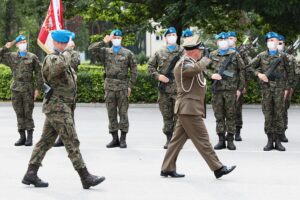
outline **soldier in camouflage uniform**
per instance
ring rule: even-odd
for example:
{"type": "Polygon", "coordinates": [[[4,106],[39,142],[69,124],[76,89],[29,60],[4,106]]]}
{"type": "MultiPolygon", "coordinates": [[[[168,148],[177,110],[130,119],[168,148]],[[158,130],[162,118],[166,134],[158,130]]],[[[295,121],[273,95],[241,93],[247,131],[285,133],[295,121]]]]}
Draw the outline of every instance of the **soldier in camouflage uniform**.
{"type": "Polygon", "coordinates": [[[73,42],[70,36],[71,32],[64,30],[60,30],[58,31],[52,31],[51,35],[53,39],[54,53],[47,56],[44,61],[42,68],[42,74],[46,89],[43,104],[43,112],[46,116],[43,131],[40,141],[36,144],[31,156],[28,169],[22,181],[25,185],[33,185],[36,187],[48,187],[48,183],[44,182],[37,176],[37,172],[47,152],[53,145],[58,135],[61,137],[73,166],[79,175],[84,189],[100,184],[106,178],[102,177],[98,177],[90,174],[87,169],[80,152],[79,145],[80,143],[77,136],[74,124],[74,120],[72,115],[75,102],[76,92],[77,88],[76,83],[77,76],[75,71],[71,67],[71,55],[72,49],[71,47],[73,42]]]}
{"type": "Polygon", "coordinates": [[[288,63],[287,58],[284,54],[278,53],[277,46],[279,42],[278,38],[278,34],[273,32],[266,33],[266,38],[268,50],[264,51],[259,54],[251,61],[249,65],[254,73],[260,80],[260,84],[262,92],[262,108],[265,118],[265,123],[264,130],[268,137],[268,141],[266,146],[264,147],[264,151],[269,151],[274,149],[273,141],[275,141],[275,149],[281,151],[285,151],[285,149],[281,143],[280,135],[283,134],[285,129],[284,124],[284,100],[287,96],[292,84],[293,74],[292,69],[288,67],[288,63]],[[278,65],[274,65],[275,61],[279,61],[278,65]]]}
{"type": "MultiPolygon", "coordinates": [[[[241,135],[241,130],[243,125],[242,110],[242,106],[244,102],[244,95],[246,91],[246,88],[244,88],[239,98],[237,99],[236,104],[236,126],[235,141],[242,141],[241,135]]],[[[228,39],[230,50],[237,51],[241,56],[243,60],[245,65],[248,65],[251,60],[250,55],[249,57],[248,51],[243,49],[239,50],[238,50],[236,46],[237,38],[237,34],[234,32],[228,32],[228,39]]],[[[247,84],[247,74],[245,71],[245,81],[247,84]]]]}
{"type": "MultiPolygon", "coordinates": [[[[288,61],[288,67],[292,70],[294,77],[293,83],[286,98],[285,99],[284,118],[284,126],[285,130],[283,134],[279,135],[281,136],[280,138],[282,142],[288,142],[288,138],[287,138],[285,133],[288,128],[288,110],[290,106],[292,95],[297,86],[298,80],[299,77],[295,75],[296,61],[295,57],[292,55],[286,53],[286,54],[288,61]]],[[[279,39],[278,50],[280,53],[285,53],[285,37],[281,35],[279,35],[279,39]]]]}
{"type": "Polygon", "coordinates": [[[128,116],[129,98],[131,94],[131,90],[136,82],[137,78],[137,66],[134,54],[129,50],[121,46],[121,42],[123,34],[120,30],[117,29],[112,32],[110,36],[107,35],[102,42],[98,42],[94,43],[89,46],[89,50],[93,55],[97,56],[102,63],[104,63],[106,76],[104,85],[105,93],[105,97],[106,107],[108,112],[109,124],[109,131],[111,134],[113,139],[107,146],[107,148],[115,148],[113,147],[127,148],[126,139],[126,134],[128,133],[129,125],[128,116]],[[110,41],[114,45],[110,48],[107,47],[110,41]],[[121,130],[121,136],[119,140],[118,134],[118,130],[121,130]],[[120,119],[118,122],[118,112],[120,119]],[[128,74],[130,70],[130,78],[128,74]]]}
{"type": "Polygon", "coordinates": [[[18,131],[20,135],[20,139],[15,143],[15,146],[22,146],[20,145],[31,146],[32,144],[32,136],[34,129],[34,122],[32,116],[34,105],[34,101],[39,94],[39,91],[42,85],[41,70],[41,65],[36,55],[27,51],[27,44],[25,36],[20,35],[16,40],[12,42],[8,42],[3,48],[0,48],[0,62],[6,65],[11,68],[13,77],[13,82],[11,87],[12,93],[12,104],[15,111],[17,117],[17,121],[18,131]],[[9,50],[15,43],[19,50],[18,52],[10,52],[9,50]],[[37,81],[34,84],[34,78],[37,81]],[[26,136],[25,131],[27,131],[27,139],[26,136]]]}
{"type": "MultiPolygon", "coordinates": [[[[160,81],[159,91],[158,98],[159,108],[163,118],[163,123],[164,123],[162,131],[166,135],[167,139],[166,144],[163,146],[166,150],[172,137],[176,120],[176,116],[174,113],[174,109],[176,94],[176,84],[173,77],[166,77],[168,67],[175,56],[180,56],[184,50],[176,43],[177,39],[176,29],[170,26],[164,34],[165,38],[166,38],[167,46],[164,47],[156,52],[153,57],[151,57],[148,63],[148,72],[155,80],[160,81]]],[[[173,70],[169,73],[173,74],[173,70]]]]}
{"type": "Polygon", "coordinates": [[[216,36],[218,50],[212,52],[210,55],[212,62],[208,68],[207,74],[214,82],[212,88],[213,92],[212,97],[212,104],[214,113],[216,120],[216,131],[219,137],[219,143],[213,147],[217,150],[226,148],[225,135],[227,131],[227,148],[230,150],[236,150],[236,147],[233,142],[236,131],[236,100],[238,100],[242,92],[245,87],[245,66],[243,61],[239,53],[235,51],[229,50],[228,35],[225,31],[216,36]],[[231,59],[226,69],[223,74],[219,74],[222,66],[230,57],[231,59]]]}
{"type": "MultiPolygon", "coordinates": [[[[78,70],[78,66],[79,66],[81,61],[80,60],[80,56],[79,52],[74,50],[75,46],[75,42],[74,44],[73,42],[74,46],[72,46],[70,47],[74,49],[71,52],[71,66],[75,71],[77,74],[78,70]]],[[[59,137],[58,136],[58,140],[55,142],[54,147],[60,147],[64,146],[62,139],[59,137]]],[[[76,106],[76,105],[75,103],[72,110],[72,115],[74,119],[74,113],[76,106]]],[[[72,33],[72,39],[74,42],[75,38],[75,34],[73,33],[72,33]]]]}

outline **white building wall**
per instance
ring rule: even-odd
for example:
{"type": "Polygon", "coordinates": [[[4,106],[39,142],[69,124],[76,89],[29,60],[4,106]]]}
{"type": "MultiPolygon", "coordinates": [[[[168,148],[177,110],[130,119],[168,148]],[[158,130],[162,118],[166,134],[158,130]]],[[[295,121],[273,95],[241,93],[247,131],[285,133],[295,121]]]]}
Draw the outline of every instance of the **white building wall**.
{"type": "Polygon", "coordinates": [[[165,43],[164,39],[162,35],[154,34],[156,33],[151,33],[147,32],[146,35],[146,56],[149,57],[153,56],[155,52],[161,48],[165,45],[165,43]]]}

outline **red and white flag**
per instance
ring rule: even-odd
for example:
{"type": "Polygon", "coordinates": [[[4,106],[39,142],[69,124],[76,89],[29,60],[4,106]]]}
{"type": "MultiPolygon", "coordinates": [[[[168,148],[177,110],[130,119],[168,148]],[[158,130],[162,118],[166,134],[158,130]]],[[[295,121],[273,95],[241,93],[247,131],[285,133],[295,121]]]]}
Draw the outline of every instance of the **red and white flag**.
{"type": "Polygon", "coordinates": [[[52,38],[50,33],[54,30],[60,30],[64,28],[63,15],[63,7],[62,0],[50,0],[50,4],[46,18],[41,28],[37,41],[39,46],[48,54],[52,53],[53,51],[53,47],[52,38]]]}

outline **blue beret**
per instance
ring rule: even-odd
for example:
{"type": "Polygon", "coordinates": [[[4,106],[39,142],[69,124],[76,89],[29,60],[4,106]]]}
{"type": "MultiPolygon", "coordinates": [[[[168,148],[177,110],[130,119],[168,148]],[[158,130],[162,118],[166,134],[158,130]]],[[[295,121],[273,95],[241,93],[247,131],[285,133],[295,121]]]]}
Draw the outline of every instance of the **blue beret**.
{"type": "Polygon", "coordinates": [[[216,40],[221,39],[228,39],[229,36],[228,35],[226,32],[222,32],[217,35],[215,37],[216,40]]]}
{"type": "Polygon", "coordinates": [[[285,37],[283,35],[279,35],[278,37],[279,41],[285,41],[285,37]]]}
{"type": "Polygon", "coordinates": [[[237,35],[236,32],[230,31],[228,33],[227,31],[228,37],[236,37],[237,39],[237,35]]]}
{"type": "Polygon", "coordinates": [[[188,28],[184,30],[182,34],[182,38],[183,36],[184,38],[193,36],[193,32],[188,28]]]}
{"type": "Polygon", "coordinates": [[[17,43],[21,41],[26,40],[26,37],[24,35],[20,35],[15,39],[16,43],[17,43]]]}
{"type": "Polygon", "coordinates": [[[265,39],[267,40],[271,38],[275,38],[279,39],[279,34],[274,32],[269,32],[265,35],[265,39]]]}
{"type": "Polygon", "coordinates": [[[68,43],[70,39],[71,36],[72,38],[72,32],[71,32],[67,30],[54,30],[56,31],[52,31],[51,34],[52,37],[54,41],[64,43],[68,43]]]}
{"type": "Polygon", "coordinates": [[[165,36],[171,33],[177,33],[176,29],[173,27],[169,27],[164,34],[164,36],[165,36]]]}
{"type": "Polygon", "coordinates": [[[71,33],[72,40],[75,40],[75,34],[76,33],[72,32],[71,33]]]}
{"type": "Polygon", "coordinates": [[[123,35],[122,31],[118,29],[116,29],[112,31],[111,34],[111,35],[115,36],[119,36],[122,37],[123,35]]]}

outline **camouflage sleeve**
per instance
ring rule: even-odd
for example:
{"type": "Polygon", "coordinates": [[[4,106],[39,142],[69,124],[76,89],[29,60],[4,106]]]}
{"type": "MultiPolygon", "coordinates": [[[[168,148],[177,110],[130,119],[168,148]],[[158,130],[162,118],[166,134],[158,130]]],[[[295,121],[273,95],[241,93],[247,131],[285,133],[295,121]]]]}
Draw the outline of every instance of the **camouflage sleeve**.
{"type": "Polygon", "coordinates": [[[1,63],[9,67],[11,67],[13,60],[11,56],[11,51],[10,53],[9,49],[4,46],[5,47],[0,48],[0,63],[1,63]]]}
{"type": "Polygon", "coordinates": [[[70,65],[71,63],[71,51],[68,49],[61,54],[59,55],[54,55],[46,57],[46,58],[45,64],[52,67],[49,67],[49,74],[48,78],[50,79],[54,78],[58,76],[62,73],[65,72],[70,65]]]}
{"type": "Polygon", "coordinates": [[[293,88],[295,79],[294,77],[295,65],[295,61],[293,57],[292,56],[288,57],[289,56],[284,56],[283,59],[284,59],[284,63],[287,76],[287,79],[285,89],[287,90],[291,88],[293,88]]]}
{"type": "Polygon", "coordinates": [[[129,59],[129,63],[130,73],[129,88],[133,88],[133,87],[135,84],[137,80],[137,65],[135,57],[133,53],[130,53],[129,59]]]}
{"type": "Polygon", "coordinates": [[[211,60],[205,57],[199,61],[195,63],[193,63],[185,59],[182,68],[182,76],[185,77],[192,77],[201,72],[203,72],[205,71],[207,66],[210,64],[211,60]]]}
{"type": "Polygon", "coordinates": [[[158,80],[159,75],[160,75],[158,71],[157,70],[159,57],[158,59],[158,54],[156,51],[155,55],[150,58],[148,62],[148,71],[149,75],[157,80],[158,80]]]}
{"type": "Polygon", "coordinates": [[[239,69],[239,77],[238,86],[238,90],[242,91],[246,86],[246,77],[245,75],[246,71],[246,67],[242,58],[240,54],[237,54],[237,58],[239,69]]]}
{"type": "Polygon", "coordinates": [[[106,48],[107,48],[109,44],[104,42],[105,41],[101,41],[101,42],[92,43],[88,48],[88,50],[92,55],[96,57],[102,62],[104,62],[105,58],[105,56],[106,48]]]}
{"type": "Polygon", "coordinates": [[[78,67],[80,64],[80,54],[76,51],[72,51],[71,56],[71,66],[75,71],[76,72],[78,71],[78,67]]]}
{"type": "Polygon", "coordinates": [[[248,65],[251,61],[251,57],[249,55],[249,51],[247,50],[243,50],[245,51],[241,51],[240,54],[243,60],[245,65],[248,65]]]}
{"type": "Polygon", "coordinates": [[[41,73],[41,63],[38,58],[37,56],[34,56],[33,60],[34,64],[34,69],[35,79],[36,81],[35,88],[41,91],[43,83],[43,81],[41,73]]]}
{"type": "Polygon", "coordinates": [[[252,73],[256,76],[260,73],[262,73],[262,70],[260,64],[261,58],[259,53],[255,58],[253,58],[247,66],[247,71],[253,72],[252,73]]]}

